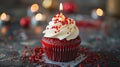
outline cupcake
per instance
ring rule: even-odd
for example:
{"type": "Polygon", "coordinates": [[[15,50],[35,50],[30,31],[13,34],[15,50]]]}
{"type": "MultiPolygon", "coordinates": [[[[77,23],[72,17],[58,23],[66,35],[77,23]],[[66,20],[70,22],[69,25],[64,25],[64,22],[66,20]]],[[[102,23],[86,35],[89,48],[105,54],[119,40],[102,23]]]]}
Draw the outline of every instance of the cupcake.
{"type": "Polygon", "coordinates": [[[44,35],[42,39],[42,46],[46,56],[47,56],[47,58],[53,61],[62,62],[66,62],[71,61],[78,57],[79,48],[81,41],[79,35],[79,30],[76,25],[74,20],[70,18],[65,17],[62,13],[58,13],[60,14],[55,15],[49,23],[49,25],[47,25],[46,29],[43,31],[44,35]]]}

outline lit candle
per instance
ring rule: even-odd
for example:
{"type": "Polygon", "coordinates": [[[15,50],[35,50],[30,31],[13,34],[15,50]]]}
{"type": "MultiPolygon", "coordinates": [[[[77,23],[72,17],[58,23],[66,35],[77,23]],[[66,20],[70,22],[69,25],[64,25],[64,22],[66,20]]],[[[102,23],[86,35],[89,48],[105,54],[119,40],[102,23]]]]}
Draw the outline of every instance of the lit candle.
{"type": "Polygon", "coordinates": [[[60,15],[63,19],[64,18],[66,17],[62,14],[63,8],[63,6],[61,2],[59,7],[60,15]]]}
{"type": "Polygon", "coordinates": [[[59,9],[61,12],[63,10],[63,6],[61,2],[60,4],[59,9]]]}

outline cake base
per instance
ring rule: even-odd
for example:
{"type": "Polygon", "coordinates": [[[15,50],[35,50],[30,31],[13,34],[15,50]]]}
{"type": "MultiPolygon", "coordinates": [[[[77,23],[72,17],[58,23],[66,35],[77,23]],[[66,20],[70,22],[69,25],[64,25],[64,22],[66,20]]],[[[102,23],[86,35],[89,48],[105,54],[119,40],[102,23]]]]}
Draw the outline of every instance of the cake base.
{"type": "Polygon", "coordinates": [[[71,67],[73,67],[77,65],[85,59],[86,59],[87,56],[83,55],[85,54],[82,54],[75,59],[75,60],[67,62],[59,62],[53,61],[48,59],[45,54],[43,54],[43,58],[41,59],[45,60],[45,63],[58,65],[62,67],[68,67],[68,65],[71,67]]]}

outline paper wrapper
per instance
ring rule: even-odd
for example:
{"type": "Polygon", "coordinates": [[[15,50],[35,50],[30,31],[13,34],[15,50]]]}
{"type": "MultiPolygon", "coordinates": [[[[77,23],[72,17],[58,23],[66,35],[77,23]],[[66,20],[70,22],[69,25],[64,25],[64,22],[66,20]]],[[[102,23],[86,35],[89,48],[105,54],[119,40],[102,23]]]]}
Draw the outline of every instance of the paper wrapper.
{"type": "Polygon", "coordinates": [[[79,53],[79,46],[80,44],[73,45],[65,46],[60,46],[56,45],[48,44],[43,41],[42,40],[42,45],[45,53],[48,58],[49,59],[55,61],[62,62],[66,62],[74,60],[75,58],[79,56],[78,51],[79,53]]]}

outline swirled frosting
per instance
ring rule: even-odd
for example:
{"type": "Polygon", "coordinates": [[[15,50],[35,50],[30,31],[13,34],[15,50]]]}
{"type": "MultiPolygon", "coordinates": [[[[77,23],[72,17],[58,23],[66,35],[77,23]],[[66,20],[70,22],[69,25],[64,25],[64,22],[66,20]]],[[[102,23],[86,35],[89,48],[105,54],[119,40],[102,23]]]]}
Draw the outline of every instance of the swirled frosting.
{"type": "Polygon", "coordinates": [[[60,40],[66,39],[67,40],[75,39],[79,34],[79,30],[75,23],[75,21],[73,19],[65,17],[62,13],[58,13],[60,14],[55,15],[49,23],[49,25],[47,25],[46,30],[43,31],[43,33],[45,33],[44,37],[57,38],[60,40]]]}

